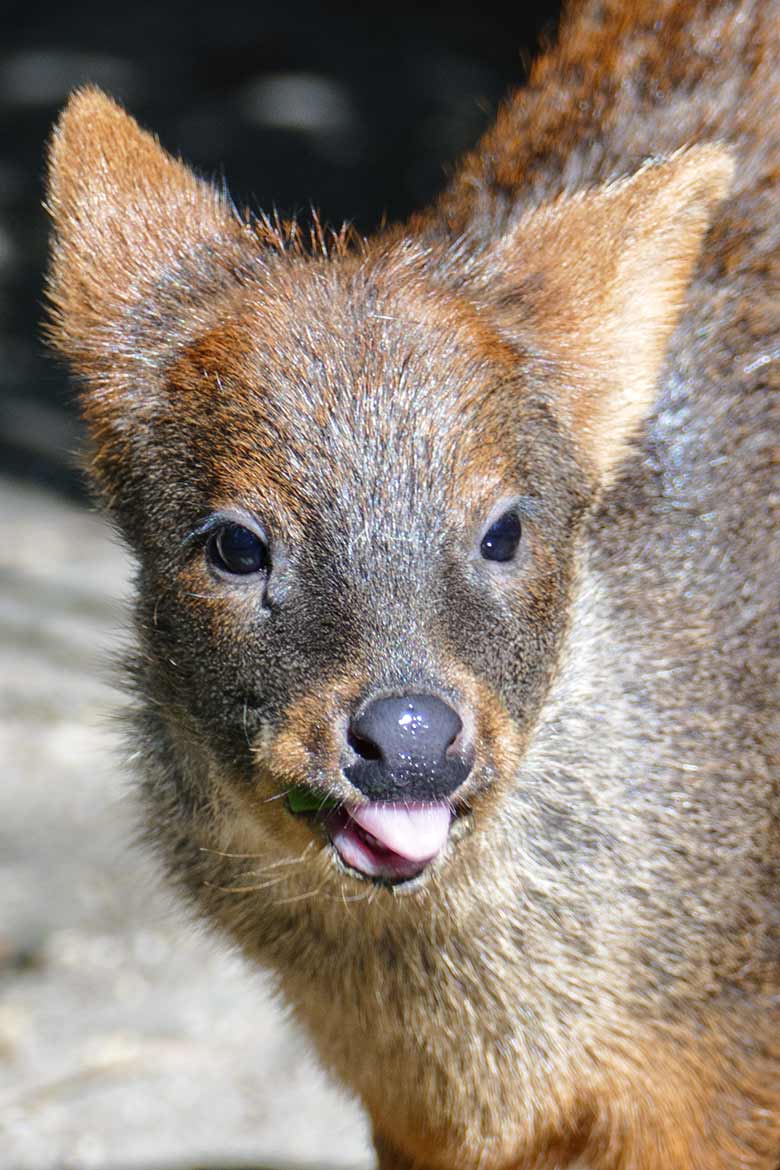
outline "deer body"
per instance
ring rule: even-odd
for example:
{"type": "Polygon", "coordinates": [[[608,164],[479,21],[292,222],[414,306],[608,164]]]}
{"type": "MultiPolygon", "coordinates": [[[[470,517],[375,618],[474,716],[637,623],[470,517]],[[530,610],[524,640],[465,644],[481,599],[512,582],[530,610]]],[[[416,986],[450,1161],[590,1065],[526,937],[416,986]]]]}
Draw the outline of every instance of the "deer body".
{"type": "Polygon", "coordinates": [[[382,1170],[528,1170],[583,1161],[596,1170],[776,1170],[780,1162],[780,642],[777,527],[780,508],[780,226],[776,209],[780,143],[780,3],[631,2],[572,5],[560,37],[433,208],[363,244],[319,233],[309,255],[283,227],[244,221],[102,94],[76,94],[53,137],[50,203],[56,226],[51,279],[54,339],[81,378],[97,488],[140,560],[135,733],[143,749],[142,789],[150,838],[196,906],[275,976],[328,1067],[360,1097],[372,1118],[382,1170]]]}

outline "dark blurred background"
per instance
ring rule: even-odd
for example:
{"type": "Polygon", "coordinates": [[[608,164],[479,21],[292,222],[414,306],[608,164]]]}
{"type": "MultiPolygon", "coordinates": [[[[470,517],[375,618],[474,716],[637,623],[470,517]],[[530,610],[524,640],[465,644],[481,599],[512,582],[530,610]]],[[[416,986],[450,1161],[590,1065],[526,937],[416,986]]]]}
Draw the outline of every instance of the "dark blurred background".
{"type": "Polygon", "coordinates": [[[72,87],[92,80],[119,99],[172,150],[207,175],[226,179],[238,203],[286,214],[318,207],[327,222],[350,221],[367,233],[385,216],[394,221],[433,198],[460,153],[475,143],[505,92],[521,81],[538,40],[555,33],[559,5],[550,2],[505,5],[365,5],[317,0],[193,3],[110,3],[94,0],[72,5],[50,2],[4,6],[0,55],[0,471],[79,497],[84,492],[74,457],[81,441],[64,370],[43,351],[40,334],[47,223],[41,206],[45,140],[58,111],[72,87]]]}

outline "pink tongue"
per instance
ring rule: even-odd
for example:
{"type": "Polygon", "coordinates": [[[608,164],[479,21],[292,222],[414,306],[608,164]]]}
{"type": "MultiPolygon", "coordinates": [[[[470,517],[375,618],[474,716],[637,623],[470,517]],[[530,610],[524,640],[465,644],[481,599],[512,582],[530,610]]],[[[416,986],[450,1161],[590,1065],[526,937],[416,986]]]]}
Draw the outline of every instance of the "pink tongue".
{"type": "Polygon", "coordinates": [[[446,842],[451,822],[451,810],[447,804],[414,804],[408,805],[372,803],[351,809],[349,813],[352,820],[375,838],[384,848],[410,861],[421,862],[430,860],[439,852],[446,842]]]}

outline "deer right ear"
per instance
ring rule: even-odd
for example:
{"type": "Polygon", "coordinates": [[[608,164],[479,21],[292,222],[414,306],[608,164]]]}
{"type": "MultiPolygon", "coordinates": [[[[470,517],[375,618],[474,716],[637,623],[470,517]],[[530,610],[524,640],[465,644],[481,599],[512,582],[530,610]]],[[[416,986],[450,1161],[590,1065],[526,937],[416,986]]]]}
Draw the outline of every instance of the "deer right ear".
{"type": "Polygon", "coordinates": [[[687,288],[715,208],[727,193],[735,167],[730,149],[719,145],[702,145],[681,152],[666,161],[648,164],[630,178],[580,193],[562,195],[557,201],[526,214],[508,235],[499,240],[482,258],[481,304],[510,339],[522,330],[532,335],[537,345],[558,362],[565,374],[557,391],[558,403],[599,482],[608,482],[626,453],[631,440],[652,406],[666,350],[684,305],[687,288]]]}
{"type": "Polygon", "coordinates": [[[115,364],[154,327],[155,320],[165,315],[165,295],[169,287],[183,309],[199,292],[198,284],[213,282],[216,256],[223,272],[242,245],[246,249],[247,231],[222,193],[193,174],[186,166],[172,157],[121,108],[96,88],[86,88],[73,94],[54,131],[50,145],[47,205],[54,225],[48,290],[52,308],[50,334],[55,345],[88,381],[100,376],[105,361],[115,364]]]}

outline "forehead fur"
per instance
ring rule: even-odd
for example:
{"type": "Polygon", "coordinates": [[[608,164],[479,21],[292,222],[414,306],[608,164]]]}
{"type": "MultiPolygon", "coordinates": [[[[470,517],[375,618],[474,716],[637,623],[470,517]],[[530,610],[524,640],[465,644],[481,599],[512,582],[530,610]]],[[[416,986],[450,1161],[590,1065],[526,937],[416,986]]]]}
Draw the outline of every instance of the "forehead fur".
{"type": "Polygon", "coordinates": [[[191,414],[197,432],[206,418],[222,494],[254,494],[266,488],[284,493],[297,507],[313,505],[326,492],[330,509],[344,486],[368,480],[383,490],[424,492],[429,501],[443,495],[456,498],[467,478],[471,489],[482,480],[491,485],[510,472],[512,449],[510,437],[523,415],[523,362],[482,321],[477,310],[455,293],[439,286],[417,258],[392,251],[377,256],[357,255],[333,261],[308,258],[280,259],[254,287],[243,289],[228,317],[187,347],[169,371],[168,380],[178,419],[191,414]]]}

